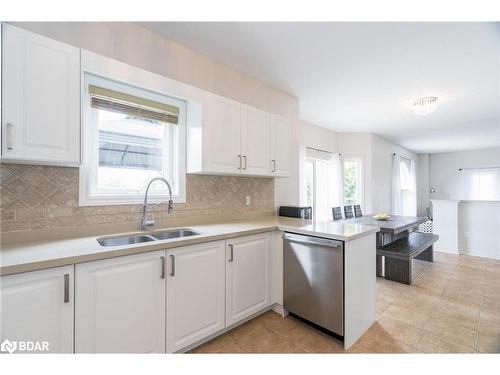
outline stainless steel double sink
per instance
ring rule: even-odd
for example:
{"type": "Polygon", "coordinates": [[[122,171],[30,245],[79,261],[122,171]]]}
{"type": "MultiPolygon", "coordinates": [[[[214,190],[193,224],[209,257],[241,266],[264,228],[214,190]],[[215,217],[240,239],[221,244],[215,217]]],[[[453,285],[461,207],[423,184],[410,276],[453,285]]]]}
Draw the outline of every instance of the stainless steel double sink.
{"type": "Polygon", "coordinates": [[[98,238],[97,240],[100,245],[105,247],[108,246],[120,246],[154,241],[158,240],[162,240],[186,237],[191,236],[199,235],[200,233],[193,230],[189,228],[183,228],[181,229],[176,229],[153,232],[146,234],[141,234],[116,237],[98,238]]]}

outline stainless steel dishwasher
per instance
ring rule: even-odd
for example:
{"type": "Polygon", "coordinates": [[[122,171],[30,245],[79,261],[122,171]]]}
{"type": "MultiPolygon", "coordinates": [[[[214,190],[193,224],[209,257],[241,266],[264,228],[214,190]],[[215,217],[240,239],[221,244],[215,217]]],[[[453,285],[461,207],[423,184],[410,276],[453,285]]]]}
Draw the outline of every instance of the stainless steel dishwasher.
{"type": "Polygon", "coordinates": [[[291,313],[339,335],[343,337],[343,303],[344,263],[343,259],[344,245],[342,241],[333,240],[286,232],[283,235],[284,297],[284,308],[291,313]]]}

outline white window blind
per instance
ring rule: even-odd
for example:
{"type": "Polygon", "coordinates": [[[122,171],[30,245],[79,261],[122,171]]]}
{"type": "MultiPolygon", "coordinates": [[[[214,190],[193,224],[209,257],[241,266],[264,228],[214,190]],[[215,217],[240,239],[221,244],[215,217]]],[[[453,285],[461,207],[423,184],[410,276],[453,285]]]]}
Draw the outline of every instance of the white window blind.
{"type": "Polygon", "coordinates": [[[477,200],[500,201],[500,168],[496,168],[488,168],[466,169],[461,170],[462,179],[461,200],[477,200]]]}

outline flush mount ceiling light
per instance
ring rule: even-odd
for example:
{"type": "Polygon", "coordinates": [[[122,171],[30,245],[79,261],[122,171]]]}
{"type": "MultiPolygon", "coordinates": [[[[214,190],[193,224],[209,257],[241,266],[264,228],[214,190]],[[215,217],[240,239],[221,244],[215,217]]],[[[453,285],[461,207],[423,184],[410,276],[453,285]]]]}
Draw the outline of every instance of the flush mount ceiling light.
{"type": "Polygon", "coordinates": [[[414,103],[414,113],[418,115],[423,116],[427,115],[433,112],[437,109],[437,104],[438,98],[436,97],[424,97],[417,99],[414,103]]]}

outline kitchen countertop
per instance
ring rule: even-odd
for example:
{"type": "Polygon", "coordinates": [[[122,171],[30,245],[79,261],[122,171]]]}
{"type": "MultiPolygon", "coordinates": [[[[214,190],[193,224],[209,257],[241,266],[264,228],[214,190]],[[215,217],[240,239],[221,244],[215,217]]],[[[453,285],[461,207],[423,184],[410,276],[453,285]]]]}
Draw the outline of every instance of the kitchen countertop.
{"type": "MultiPolygon", "coordinates": [[[[377,226],[345,222],[324,222],[272,216],[257,219],[209,224],[183,226],[197,231],[201,235],[165,240],[161,240],[129,245],[104,247],[99,244],[96,239],[102,237],[114,237],[133,234],[139,234],[140,232],[117,233],[107,236],[94,236],[45,241],[37,241],[2,245],[0,253],[0,275],[5,275],[67,265],[151,251],[171,248],[201,243],[278,230],[287,231],[343,241],[351,241],[379,231],[377,226]]],[[[175,228],[157,228],[156,231],[175,228]]]]}

